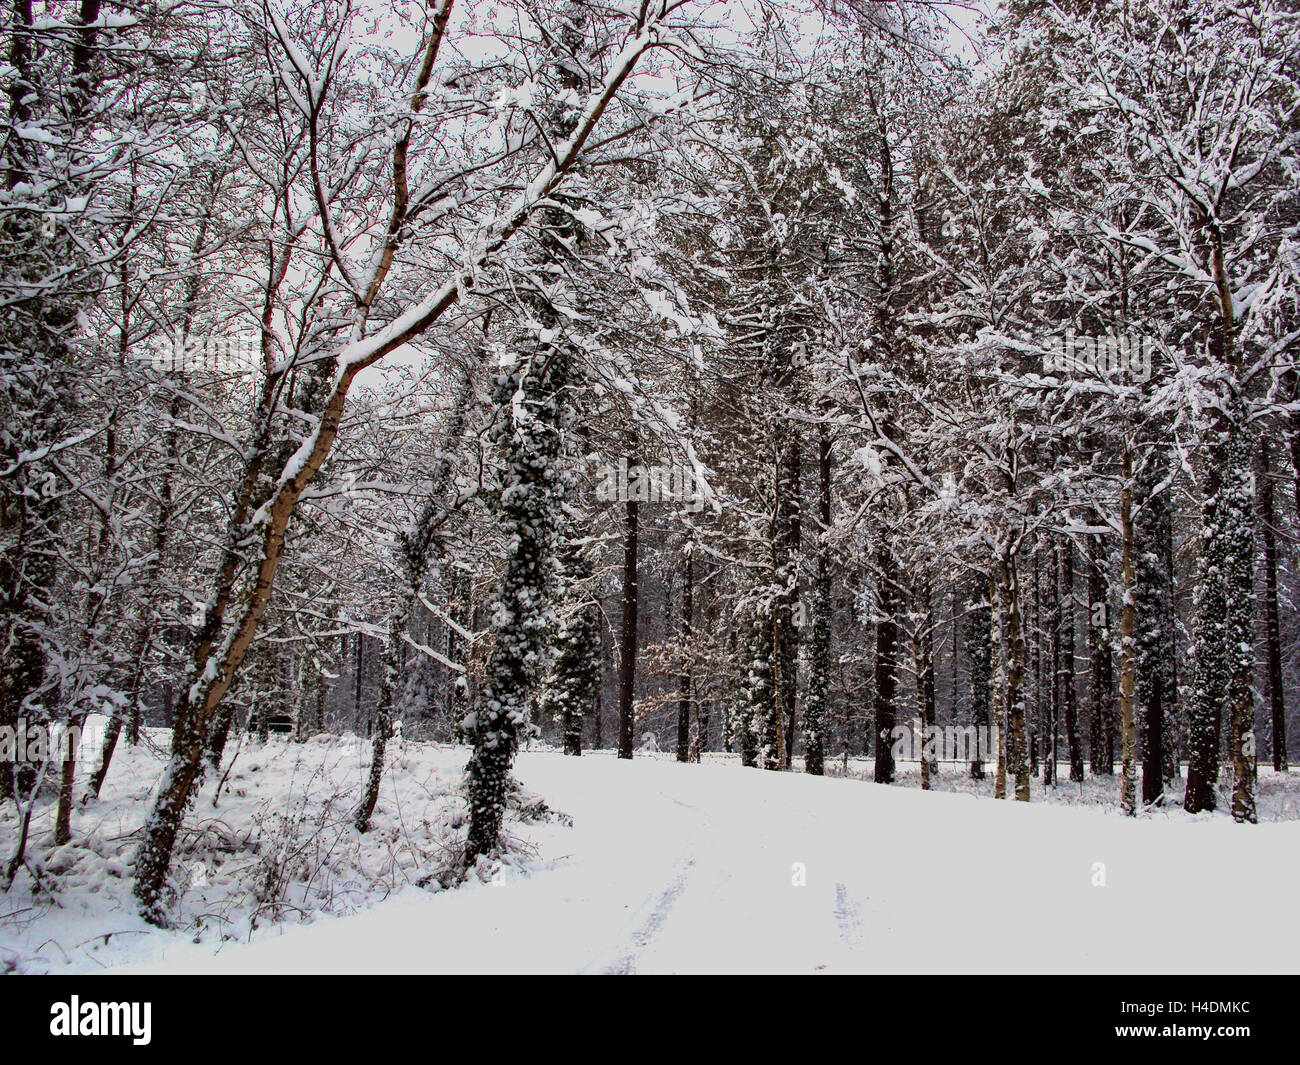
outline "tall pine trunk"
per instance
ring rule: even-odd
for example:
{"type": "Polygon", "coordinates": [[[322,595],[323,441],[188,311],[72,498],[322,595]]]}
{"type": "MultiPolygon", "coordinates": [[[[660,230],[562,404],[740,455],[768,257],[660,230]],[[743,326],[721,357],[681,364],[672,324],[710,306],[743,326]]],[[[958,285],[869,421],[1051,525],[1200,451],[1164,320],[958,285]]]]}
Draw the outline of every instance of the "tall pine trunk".
{"type": "Polygon", "coordinates": [[[690,761],[690,740],[692,713],[693,681],[693,656],[694,562],[691,543],[687,543],[684,565],[680,638],[681,648],[681,663],[679,679],[676,759],[680,762],[690,761]]]}
{"type": "Polygon", "coordinates": [[[875,658],[874,715],[875,741],[874,781],[878,783],[893,783],[896,771],[892,747],[896,716],[898,626],[896,621],[899,589],[897,561],[889,547],[883,541],[877,549],[877,618],[875,636],[875,658]]]}
{"type": "Polygon", "coordinates": [[[970,706],[970,723],[975,729],[975,743],[969,770],[972,780],[985,779],[985,767],[982,755],[985,745],[985,736],[993,726],[990,714],[992,671],[992,616],[989,579],[981,575],[973,580],[971,589],[972,601],[967,609],[967,616],[964,626],[966,652],[969,662],[970,706]]]}
{"type": "Polygon", "coordinates": [[[1155,458],[1151,458],[1139,479],[1135,522],[1136,587],[1142,607],[1142,620],[1137,633],[1137,711],[1141,729],[1142,801],[1147,807],[1163,803],[1165,781],[1169,778],[1172,738],[1165,726],[1171,719],[1175,691],[1173,579],[1171,543],[1171,517],[1168,491],[1156,491],[1160,467],[1153,468],[1155,458]]]}
{"type": "Polygon", "coordinates": [[[1267,667],[1273,766],[1276,773],[1288,770],[1287,736],[1278,593],[1278,577],[1275,503],[1268,440],[1262,437],[1259,450],[1260,461],[1257,482],[1259,517],[1264,548],[1267,667]]]}
{"type": "Polygon", "coordinates": [[[831,598],[832,594],[828,539],[831,522],[831,485],[832,463],[830,433],[824,424],[818,427],[818,479],[819,487],[818,510],[817,567],[815,580],[808,683],[804,703],[804,744],[805,772],[816,775],[824,774],[826,720],[828,710],[830,679],[831,598]]]}
{"type": "Polygon", "coordinates": [[[1113,663],[1110,630],[1110,611],[1104,555],[1104,538],[1096,534],[1089,536],[1088,581],[1090,669],[1089,722],[1089,742],[1092,772],[1096,775],[1113,775],[1113,663]]]}
{"type": "MultiPolygon", "coordinates": [[[[621,615],[620,655],[618,672],[619,720],[618,746],[617,757],[630,760],[633,756],[633,711],[637,641],[638,589],[638,531],[639,503],[630,498],[625,505],[625,528],[621,615]]],[[[633,465],[634,457],[629,459],[629,466],[633,465]]]]}
{"type": "Polygon", "coordinates": [[[1067,537],[1061,545],[1060,558],[1060,585],[1062,606],[1060,636],[1062,650],[1060,679],[1067,750],[1070,766],[1069,778],[1071,782],[1082,782],[1084,778],[1084,761],[1075,687],[1075,656],[1074,541],[1067,537]]]}
{"type": "Polygon", "coordinates": [[[998,569],[1006,621],[1005,633],[1007,662],[1005,700],[1007,724],[1006,759],[1006,775],[1014,781],[1015,801],[1030,802],[1030,777],[1024,682],[1026,657],[1026,648],[1023,624],[1021,591],[1015,554],[1006,551],[998,560],[998,569]]]}
{"type": "Polygon", "coordinates": [[[1135,711],[1137,595],[1134,561],[1134,540],[1132,510],[1132,461],[1131,450],[1126,442],[1123,455],[1123,484],[1121,490],[1121,560],[1124,593],[1121,618],[1121,674],[1120,697],[1122,735],[1122,769],[1121,808],[1128,817],[1136,815],[1137,732],[1135,711]]]}

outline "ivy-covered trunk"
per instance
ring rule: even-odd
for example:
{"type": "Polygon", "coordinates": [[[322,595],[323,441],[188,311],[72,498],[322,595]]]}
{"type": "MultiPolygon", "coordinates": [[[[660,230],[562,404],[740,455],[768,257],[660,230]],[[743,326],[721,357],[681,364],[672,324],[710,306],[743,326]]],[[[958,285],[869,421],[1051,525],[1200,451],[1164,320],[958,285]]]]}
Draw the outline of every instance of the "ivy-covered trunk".
{"type": "Polygon", "coordinates": [[[1216,809],[1221,731],[1227,716],[1234,779],[1232,813],[1235,820],[1252,822],[1257,819],[1254,794],[1253,669],[1253,574],[1254,552],[1252,461],[1244,404],[1238,390],[1230,386],[1215,425],[1216,444],[1210,449],[1211,461],[1202,517],[1202,547],[1195,602],[1195,669],[1189,721],[1189,772],[1184,804],[1189,813],[1216,809]]]}
{"type": "Polygon", "coordinates": [[[494,434],[505,459],[500,490],[492,501],[510,553],[489,611],[489,624],[494,641],[481,696],[462,726],[474,745],[465,776],[470,809],[470,823],[464,859],[466,868],[496,847],[505,810],[509,777],[521,730],[529,726],[531,696],[543,677],[557,620],[551,606],[558,592],[558,550],[566,481],[558,465],[566,419],[564,389],[568,357],[564,349],[543,345],[514,369],[502,369],[496,380],[496,398],[503,414],[494,434]]]}
{"type": "Polygon", "coordinates": [[[1275,526],[1276,519],[1275,496],[1269,453],[1269,444],[1266,439],[1261,441],[1257,493],[1259,504],[1259,517],[1264,550],[1266,632],[1266,645],[1272,757],[1274,772],[1285,772],[1288,767],[1287,737],[1278,582],[1278,553],[1275,526]]]}
{"type": "Polygon", "coordinates": [[[592,563],[581,546],[570,541],[562,551],[562,570],[565,588],[566,616],[557,639],[558,651],[544,706],[547,714],[559,723],[564,754],[572,756],[581,756],[583,722],[596,714],[600,680],[600,616],[598,606],[589,599],[586,585],[592,575],[592,563]]]}

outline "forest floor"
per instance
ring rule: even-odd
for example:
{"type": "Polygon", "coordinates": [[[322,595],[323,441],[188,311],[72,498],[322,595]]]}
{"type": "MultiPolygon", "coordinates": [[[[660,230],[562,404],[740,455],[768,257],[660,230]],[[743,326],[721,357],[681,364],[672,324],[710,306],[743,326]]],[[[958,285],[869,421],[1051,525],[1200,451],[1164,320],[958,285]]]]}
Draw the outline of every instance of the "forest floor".
{"type": "MultiPolygon", "coordinates": [[[[350,825],[369,751],[363,740],[326,737],[305,744],[245,742],[214,808],[215,779],[208,780],[186,826],[177,868],[176,928],[157,931],[137,919],[130,895],[130,861],[162,762],[159,733],[152,743],[120,752],[101,799],[77,810],[72,844],[51,848],[49,809],[35,820],[30,862],[0,902],[0,967],[9,971],[322,972],[1295,972],[1300,969],[1300,926],[1291,918],[1300,869],[1300,774],[1260,773],[1261,825],[1238,826],[1222,813],[1192,816],[1175,806],[1125,819],[1115,807],[1117,778],[1034,790],[1031,805],[991,801],[992,778],[973,783],[959,765],[944,765],[932,793],[920,792],[916,765],[903,765],[900,787],[743,769],[732,758],[708,756],[703,765],[681,765],[662,754],[621,762],[605,751],[573,759],[548,750],[523,751],[516,768],[525,790],[508,820],[510,842],[504,860],[482,863],[468,884],[444,892],[438,875],[454,863],[464,828],[459,776],[467,751],[433,744],[399,743],[372,831],[361,837],[350,825]]],[[[0,814],[0,857],[12,854],[17,822],[11,805],[0,814]]],[[[870,761],[850,759],[849,777],[869,775],[870,761]]]]}

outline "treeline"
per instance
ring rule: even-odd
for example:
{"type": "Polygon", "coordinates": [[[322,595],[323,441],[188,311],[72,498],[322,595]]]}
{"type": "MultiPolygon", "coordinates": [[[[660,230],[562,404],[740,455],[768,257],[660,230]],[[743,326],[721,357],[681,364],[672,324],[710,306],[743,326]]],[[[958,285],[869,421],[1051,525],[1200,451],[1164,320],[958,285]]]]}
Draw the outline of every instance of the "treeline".
{"type": "Polygon", "coordinates": [[[0,217],[3,434],[0,438],[0,726],[109,720],[102,764],[4,762],[0,795],[23,813],[56,803],[56,843],[72,838],[77,807],[103,783],[116,743],[170,727],[170,757],[137,855],[137,894],[148,917],[163,922],[171,853],[186,810],[235,729],[365,732],[374,749],[356,829],[369,828],[393,731],[468,744],[469,864],[496,846],[514,752],[530,736],[632,756],[649,734],[684,762],[726,749],[750,766],[818,772],[848,753],[873,755],[876,781],[893,782],[896,727],[972,726],[997,732],[997,752],[963,769],[1022,801],[1066,776],[1118,774],[1124,811],[1172,800],[1254,821],[1257,762],[1284,769],[1296,631],[1292,539],[1300,521],[1297,265],[1300,28],[1292,3],[1014,3],[974,60],[960,58],[942,7],[861,2],[760,8],[756,20],[697,3],[408,4],[380,16],[336,0],[278,6],[53,3],[46,18],[16,0],[4,22],[9,88],[0,217]]]}

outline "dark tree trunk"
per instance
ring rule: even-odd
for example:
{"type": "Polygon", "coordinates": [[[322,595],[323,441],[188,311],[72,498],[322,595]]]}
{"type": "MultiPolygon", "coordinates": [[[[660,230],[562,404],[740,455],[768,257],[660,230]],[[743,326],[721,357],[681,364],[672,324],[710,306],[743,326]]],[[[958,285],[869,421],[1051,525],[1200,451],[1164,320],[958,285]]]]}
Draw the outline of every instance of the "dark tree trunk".
{"type": "Polygon", "coordinates": [[[1133,477],[1131,447],[1126,440],[1122,459],[1123,483],[1121,490],[1121,564],[1123,595],[1121,618],[1121,642],[1120,716],[1122,739],[1122,758],[1121,809],[1126,816],[1135,816],[1137,804],[1137,779],[1138,741],[1135,705],[1136,684],[1137,598],[1134,526],[1132,512],[1133,477]]]}
{"type": "Polygon", "coordinates": [[[618,677],[619,683],[619,723],[618,758],[629,759],[633,756],[634,730],[633,709],[636,658],[637,650],[638,576],[638,502],[628,499],[626,506],[622,604],[622,623],[618,677]]]}
{"type": "Polygon", "coordinates": [[[1138,719],[1141,726],[1142,802],[1147,807],[1163,803],[1171,737],[1166,732],[1175,690],[1173,582],[1172,559],[1170,550],[1171,528],[1170,500],[1167,492],[1155,493],[1161,470],[1148,468],[1139,482],[1140,504],[1135,524],[1137,585],[1141,616],[1137,641],[1137,685],[1138,719]]]}
{"type": "Polygon", "coordinates": [[[932,775],[939,769],[940,748],[934,738],[936,715],[934,664],[934,642],[933,635],[934,621],[931,586],[928,574],[922,574],[918,582],[916,658],[916,684],[918,705],[922,728],[922,755],[921,764],[923,788],[929,789],[932,775]]]}
{"type": "MultiPolygon", "coordinates": [[[[363,716],[363,682],[365,661],[363,633],[357,632],[355,637],[356,641],[354,676],[354,728],[359,730],[362,726],[363,716]]],[[[366,719],[365,724],[367,737],[370,733],[370,722],[366,719]]]]}
{"type": "Polygon", "coordinates": [[[1029,709],[1026,714],[1027,744],[1029,755],[1029,772],[1031,777],[1037,776],[1039,769],[1039,750],[1038,741],[1042,734],[1044,696],[1047,691],[1046,674],[1050,668],[1050,646],[1045,650],[1042,645],[1048,628],[1042,620],[1042,601],[1038,554],[1036,549],[1032,555],[1030,587],[1033,595],[1025,595],[1022,601],[1028,652],[1027,673],[1025,682],[1026,698],[1029,709]],[[1035,636],[1029,643],[1030,634],[1035,636]]]}
{"type": "Polygon", "coordinates": [[[1278,596],[1276,524],[1273,481],[1270,466],[1268,439],[1264,438],[1259,446],[1260,468],[1257,480],[1265,567],[1265,605],[1267,652],[1267,668],[1273,764],[1276,772],[1288,770],[1288,756],[1278,596]]]}
{"type": "Polygon", "coordinates": [[[510,772],[526,715],[545,672],[553,639],[551,605],[563,590],[556,571],[563,545],[565,483],[551,474],[564,449],[570,355],[566,348],[546,345],[534,350],[518,371],[500,375],[494,399],[510,411],[518,402],[532,408],[529,419],[508,417],[496,429],[496,441],[507,457],[501,492],[494,497],[494,508],[508,541],[514,542],[490,612],[495,639],[485,675],[484,690],[472,716],[473,752],[466,766],[465,788],[471,812],[462,867],[467,870],[497,847],[510,791],[510,772]]]}
{"type": "Polygon", "coordinates": [[[975,576],[971,584],[971,601],[964,627],[970,678],[970,722],[976,729],[974,750],[970,764],[971,779],[983,780],[986,774],[982,753],[991,728],[991,713],[992,655],[993,648],[991,603],[987,602],[990,588],[990,579],[983,574],[975,576]]]}
{"type": "Polygon", "coordinates": [[[817,544],[817,568],[814,594],[809,674],[804,709],[804,755],[806,772],[816,775],[824,774],[826,726],[829,706],[831,598],[832,591],[827,540],[832,515],[831,504],[832,458],[829,430],[822,424],[818,436],[819,524],[817,544]]]}
{"type": "Polygon", "coordinates": [[[597,667],[598,673],[593,712],[592,748],[598,750],[603,749],[604,743],[603,720],[605,673],[605,627],[602,623],[598,635],[598,646],[597,667]]]}
{"type": "Polygon", "coordinates": [[[1015,555],[1004,555],[1000,560],[1001,598],[1006,617],[1005,630],[1007,666],[1005,700],[1008,731],[1006,746],[1006,773],[1013,779],[1016,801],[1030,802],[1030,774],[1028,761],[1024,682],[1025,664],[1025,641],[1022,611],[1022,597],[1015,555]]]}
{"type": "Polygon", "coordinates": [[[1064,654],[1063,623],[1064,611],[1060,593],[1059,576],[1060,546],[1054,546],[1048,557],[1051,571],[1046,574],[1044,582],[1047,592],[1046,624],[1050,625],[1050,631],[1043,634],[1049,643],[1048,663],[1049,675],[1046,685],[1047,723],[1044,731],[1043,784],[1052,787],[1056,785],[1056,762],[1058,735],[1058,724],[1063,702],[1062,664],[1064,654]]]}
{"type": "Polygon", "coordinates": [[[892,746],[896,722],[897,660],[898,630],[897,621],[898,577],[896,560],[888,546],[883,543],[877,548],[878,616],[875,633],[875,668],[874,722],[875,740],[874,780],[878,783],[893,783],[896,771],[892,746]]]}
{"type": "Polygon", "coordinates": [[[1096,775],[1112,775],[1114,766],[1113,735],[1113,663],[1110,630],[1110,611],[1104,557],[1104,540],[1099,534],[1089,537],[1088,594],[1089,608],[1090,682],[1089,722],[1089,740],[1092,772],[1096,775]]]}
{"type": "Polygon", "coordinates": [[[684,566],[682,599],[681,638],[682,659],[679,686],[676,757],[679,762],[690,761],[690,739],[692,716],[693,658],[693,626],[694,562],[688,543],[684,566]]]}
{"type": "Polygon", "coordinates": [[[779,675],[779,688],[773,693],[780,703],[784,733],[782,737],[781,767],[788,770],[792,764],[796,733],[799,643],[801,630],[794,622],[793,613],[798,600],[797,557],[801,542],[801,494],[802,461],[800,439],[792,421],[784,428],[789,437],[785,444],[780,475],[780,516],[777,534],[779,545],[778,585],[780,589],[777,611],[778,623],[777,667],[779,675]]]}
{"type": "Polygon", "coordinates": [[[1062,608],[1060,634],[1062,652],[1060,681],[1062,697],[1062,707],[1070,769],[1070,782],[1081,782],[1084,778],[1084,760],[1079,726],[1075,685],[1075,621],[1074,598],[1074,542],[1066,537],[1060,550],[1060,580],[1062,608]]]}

